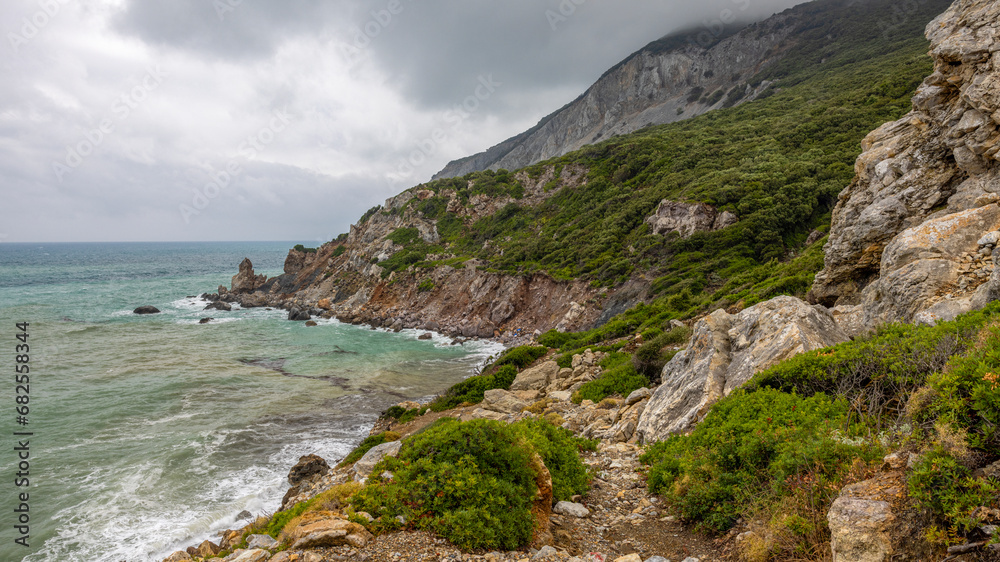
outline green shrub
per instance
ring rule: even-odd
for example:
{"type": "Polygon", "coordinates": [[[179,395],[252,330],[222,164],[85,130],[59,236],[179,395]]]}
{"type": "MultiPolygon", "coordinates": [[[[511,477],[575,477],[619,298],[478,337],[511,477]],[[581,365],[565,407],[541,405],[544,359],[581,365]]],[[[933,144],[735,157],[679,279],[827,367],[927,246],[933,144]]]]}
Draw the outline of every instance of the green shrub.
{"type": "Polygon", "coordinates": [[[423,280],[417,287],[418,292],[427,292],[433,290],[435,284],[432,280],[428,278],[423,280]]]}
{"type": "Polygon", "coordinates": [[[339,246],[333,251],[332,256],[334,257],[338,257],[342,255],[346,252],[346,246],[340,245],[342,246],[339,246]]]}
{"type": "Polygon", "coordinates": [[[406,228],[400,228],[395,230],[386,237],[386,238],[399,245],[404,246],[415,243],[421,239],[418,229],[411,227],[406,228]]]}
{"type": "Polygon", "coordinates": [[[660,494],[678,509],[683,519],[705,530],[720,533],[729,529],[737,519],[767,500],[772,502],[795,493],[796,482],[808,481],[810,498],[817,505],[828,505],[839,490],[833,485],[848,470],[855,458],[871,461],[883,452],[874,445],[858,444],[837,434],[834,428],[843,427],[848,405],[842,401],[833,401],[821,393],[808,398],[766,388],[751,392],[739,390],[715,404],[706,417],[689,435],[675,435],[650,447],[640,460],[650,465],[648,485],[651,492],[660,494]],[[798,479],[807,474],[809,479],[798,479]]]}
{"type": "Polygon", "coordinates": [[[390,480],[374,475],[352,501],[355,510],[366,511],[379,519],[373,526],[377,532],[401,527],[395,518],[403,515],[408,527],[436,532],[462,549],[494,549],[511,550],[524,546],[531,538],[535,522],[530,508],[537,493],[531,446],[510,426],[490,420],[463,422],[443,419],[421,433],[406,440],[397,458],[386,458],[377,465],[372,474],[381,475],[385,470],[394,474],[390,480]]]}
{"type": "Polygon", "coordinates": [[[494,367],[505,365],[514,365],[519,369],[523,369],[544,355],[548,352],[548,348],[544,346],[520,346],[508,350],[499,358],[493,363],[494,367]]]}
{"type": "Polygon", "coordinates": [[[298,503],[286,510],[275,513],[270,519],[264,531],[265,533],[275,539],[279,538],[281,532],[290,521],[303,514],[314,502],[315,498],[298,503]]]}
{"type": "Polygon", "coordinates": [[[294,246],[294,250],[299,251],[297,252],[312,253],[316,253],[318,249],[314,248],[309,248],[305,247],[301,244],[298,244],[294,246]]]}
{"type": "Polygon", "coordinates": [[[589,486],[589,475],[586,467],[579,458],[579,450],[597,445],[575,437],[571,431],[557,426],[542,418],[530,418],[511,425],[511,429],[528,440],[539,454],[552,477],[553,497],[556,501],[569,500],[573,495],[584,494],[589,486]]]}
{"type": "Polygon", "coordinates": [[[399,424],[404,424],[416,418],[425,414],[430,407],[425,406],[419,408],[405,409],[397,405],[389,408],[384,412],[382,413],[382,417],[395,419],[399,424]]]}
{"type": "Polygon", "coordinates": [[[466,379],[449,388],[444,394],[436,398],[429,406],[432,411],[439,412],[456,407],[464,403],[476,404],[482,401],[487,390],[496,389],[508,390],[516,377],[517,369],[514,365],[509,364],[501,366],[494,374],[474,376],[466,379]]]}
{"type": "Polygon", "coordinates": [[[596,403],[611,395],[618,395],[626,397],[633,391],[649,385],[650,381],[647,377],[636,371],[630,355],[618,352],[612,352],[600,362],[603,369],[602,373],[597,379],[585,383],[578,391],[573,394],[572,401],[578,404],[584,400],[591,400],[596,403]]]}
{"type": "Polygon", "coordinates": [[[976,508],[982,506],[988,507],[1000,504],[1000,483],[971,477],[972,472],[939,445],[922,456],[920,460],[911,470],[908,480],[909,494],[922,507],[928,510],[940,521],[964,534],[974,529],[983,523],[983,519],[973,515],[976,508]]]}
{"type": "Polygon", "coordinates": [[[360,444],[339,463],[339,466],[344,466],[352,464],[358,460],[373,447],[388,442],[394,441],[399,439],[399,435],[395,432],[387,431],[366,437],[360,444]]]}

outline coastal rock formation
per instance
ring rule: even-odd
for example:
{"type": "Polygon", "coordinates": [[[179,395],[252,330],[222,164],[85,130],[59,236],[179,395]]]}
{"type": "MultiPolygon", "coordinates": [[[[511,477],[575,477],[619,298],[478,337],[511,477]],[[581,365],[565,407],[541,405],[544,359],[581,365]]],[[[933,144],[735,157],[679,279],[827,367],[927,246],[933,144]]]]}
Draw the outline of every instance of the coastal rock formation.
{"type": "Polygon", "coordinates": [[[261,287],[267,280],[266,276],[262,275],[255,275],[252,263],[249,258],[245,258],[239,265],[239,273],[232,278],[230,292],[235,293],[250,293],[261,287]]]}
{"type": "Polygon", "coordinates": [[[829,312],[821,307],[813,307],[794,297],[782,296],[746,309],[733,316],[720,309],[695,324],[690,344],[663,367],[662,383],[654,393],[638,421],[637,434],[645,442],[662,440],[671,434],[687,429],[703,417],[711,405],[748,381],[756,373],[800,353],[833,345],[848,340],[847,335],[837,326],[829,312]]]}
{"type": "Polygon", "coordinates": [[[753,100],[770,86],[770,82],[747,84],[750,78],[764,68],[779,61],[789,49],[794,48],[795,34],[808,17],[807,13],[790,11],[778,14],[765,21],[751,25],[728,37],[709,30],[689,31],[651,43],[608,71],[579,98],[541,120],[536,126],[481,153],[451,162],[434,179],[460,176],[479,170],[518,169],[540,161],[559,156],[613,136],[629,133],[650,125],[674,122],[697,116],[711,110],[753,100]]]}
{"type": "Polygon", "coordinates": [[[283,537],[289,541],[293,550],[349,545],[356,548],[364,548],[374,537],[361,525],[345,520],[333,512],[323,511],[305,513],[295,526],[283,532],[283,537]]]}
{"type": "Polygon", "coordinates": [[[898,121],[883,125],[864,140],[853,183],[840,194],[825,252],[825,269],[817,275],[809,299],[830,306],[862,306],[867,329],[884,322],[947,319],[981,305],[1000,293],[989,259],[993,245],[976,243],[997,230],[1000,172],[997,164],[1000,139],[1000,4],[986,0],[959,0],[927,26],[935,72],[923,82],[913,99],[913,110],[898,121]]]}
{"type": "Polygon", "coordinates": [[[291,468],[287,477],[289,485],[296,486],[304,480],[318,474],[322,474],[328,471],[330,468],[328,464],[323,458],[313,454],[301,456],[296,464],[291,468]]]}
{"type": "Polygon", "coordinates": [[[133,310],[133,313],[139,315],[159,314],[161,311],[154,306],[146,305],[144,306],[140,306],[133,310]]]}
{"type": "Polygon", "coordinates": [[[736,215],[727,211],[719,212],[713,207],[704,203],[687,203],[672,201],[664,199],[660,203],[655,214],[647,218],[645,222],[650,224],[654,233],[663,235],[672,232],[677,232],[683,237],[687,237],[697,232],[719,230],[738,222],[736,215]]]}

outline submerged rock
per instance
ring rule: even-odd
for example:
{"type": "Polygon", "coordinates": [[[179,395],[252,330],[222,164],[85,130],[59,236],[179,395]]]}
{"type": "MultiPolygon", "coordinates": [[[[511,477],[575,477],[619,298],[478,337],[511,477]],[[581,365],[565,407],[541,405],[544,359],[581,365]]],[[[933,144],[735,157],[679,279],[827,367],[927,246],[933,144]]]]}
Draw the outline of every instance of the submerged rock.
{"type": "Polygon", "coordinates": [[[161,311],[154,306],[146,305],[145,306],[141,306],[133,310],[133,313],[139,315],[159,314],[161,311]]]}

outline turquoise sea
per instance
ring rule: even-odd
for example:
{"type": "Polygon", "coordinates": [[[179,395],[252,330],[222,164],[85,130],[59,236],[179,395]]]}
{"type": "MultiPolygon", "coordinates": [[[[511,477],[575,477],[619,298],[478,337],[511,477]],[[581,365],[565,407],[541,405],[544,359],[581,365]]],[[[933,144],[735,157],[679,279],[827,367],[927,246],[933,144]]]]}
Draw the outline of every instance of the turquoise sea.
{"type": "Polygon", "coordinates": [[[0,369],[7,373],[0,408],[0,431],[6,436],[0,457],[1,561],[106,562],[160,560],[173,551],[212,537],[222,529],[240,526],[235,515],[246,509],[256,515],[275,511],[287,487],[286,473],[302,454],[317,453],[333,464],[362,439],[380,411],[401,400],[428,398],[467,376],[501,347],[486,341],[453,346],[445,336],[419,342],[416,330],[393,333],[321,320],[315,328],[287,321],[282,310],[203,311],[206,303],[196,296],[228,284],[242,259],[249,256],[259,274],[279,275],[290,242],[238,243],[130,243],[0,244],[0,369]],[[14,370],[19,321],[28,323],[30,380],[28,425],[17,424],[14,370]],[[17,464],[15,431],[30,431],[30,486],[15,487],[17,464]],[[16,544],[17,494],[30,493],[29,548],[16,544]],[[130,312],[140,305],[155,305],[162,314],[140,317],[130,312]],[[198,319],[209,316],[216,320],[201,326],[198,319]]]}

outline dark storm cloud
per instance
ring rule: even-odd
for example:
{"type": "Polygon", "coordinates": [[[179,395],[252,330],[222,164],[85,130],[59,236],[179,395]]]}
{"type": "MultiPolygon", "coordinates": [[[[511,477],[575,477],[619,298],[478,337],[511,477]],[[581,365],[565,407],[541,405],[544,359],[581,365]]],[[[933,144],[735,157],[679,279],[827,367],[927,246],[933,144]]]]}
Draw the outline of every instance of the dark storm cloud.
{"type": "Polygon", "coordinates": [[[795,4],[798,0],[502,0],[288,0],[52,0],[59,9],[47,15],[37,0],[7,0],[0,22],[8,43],[0,57],[0,178],[0,241],[327,239],[345,230],[364,210],[431,176],[452,159],[482,150],[535,124],[539,118],[572,100],[611,66],[649,42],[679,29],[716,29],[722,19],[756,20],[795,4]],[[208,185],[235,160],[243,170],[192,216],[181,211],[213,191],[208,185]],[[479,108],[462,120],[448,120],[447,108],[470,98],[479,108]],[[250,156],[241,146],[255,135],[264,145],[250,156]],[[291,122],[270,132],[276,112],[287,112],[291,122]]]}

